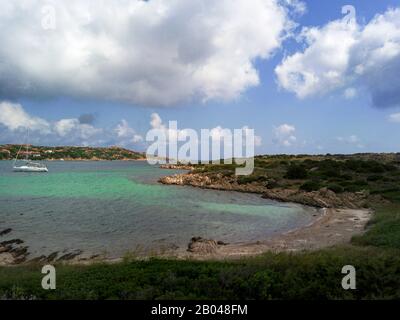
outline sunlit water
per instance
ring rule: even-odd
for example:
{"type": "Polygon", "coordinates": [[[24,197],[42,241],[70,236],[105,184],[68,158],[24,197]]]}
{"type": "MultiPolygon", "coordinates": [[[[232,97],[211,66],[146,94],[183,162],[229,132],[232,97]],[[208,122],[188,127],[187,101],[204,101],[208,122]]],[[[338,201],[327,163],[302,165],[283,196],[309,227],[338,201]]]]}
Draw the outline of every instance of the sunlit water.
{"type": "Polygon", "coordinates": [[[1,237],[0,241],[15,238],[23,239],[32,255],[47,254],[56,251],[68,251],[78,249],[91,254],[105,254],[110,257],[120,256],[129,251],[148,250],[155,251],[161,248],[185,247],[192,236],[199,236],[234,243],[261,240],[282,232],[308,224],[315,218],[316,210],[293,204],[285,204],[263,199],[259,195],[234,192],[210,190],[188,187],[162,185],[156,182],[160,176],[172,174],[178,171],[160,169],[143,162],[48,162],[49,173],[15,173],[11,171],[12,164],[8,161],[0,161],[0,231],[6,228],[13,228],[12,232],[6,236],[1,237]]]}

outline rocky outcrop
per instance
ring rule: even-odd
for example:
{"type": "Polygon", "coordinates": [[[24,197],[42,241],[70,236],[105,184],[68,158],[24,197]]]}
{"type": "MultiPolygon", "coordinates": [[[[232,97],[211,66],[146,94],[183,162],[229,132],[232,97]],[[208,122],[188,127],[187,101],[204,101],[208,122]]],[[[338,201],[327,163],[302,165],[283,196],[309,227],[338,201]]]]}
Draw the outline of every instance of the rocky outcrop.
{"type": "MultiPolygon", "coordinates": [[[[11,265],[20,264],[26,262],[40,263],[61,262],[74,260],[75,258],[80,256],[83,252],[80,250],[75,250],[71,252],[64,252],[60,257],[58,252],[54,252],[48,255],[49,256],[44,255],[34,258],[28,259],[30,252],[28,251],[29,247],[25,245],[23,240],[19,239],[12,239],[0,242],[0,265],[11,265]]],[[[9,228],[2,231],[0,235],[4,235],[9,233],[13,230],[9,228]]]]}
{"type": "Polygon", "coordinates": [[[239,184],[235,177],[227,177],[219,173],[215,174],[193,173],[186,174],[179,174],[163,177],[158,181],[164,184],[183,185],[212,189],[256,193],[260,193],[265,198],[285,202],[292,202],[316,207],[335,208],[348,208],[352,209],[364,207],[369,194],[362,192],[353,193],[347,192],[338,194],[324,187],[318,191],[308,192],[296,189],[271,188],[266,184],[255,183],[239,184]]]}
{"type": "Polygon", "coordinates": [[[62,256],[58,257],[59,253],[58,251],[52,253],[48,255],[49,256],[44,255],[31,259],[30,262],[41,263],[50,263],[68,261],[72,260],[76,257],[80,256],[83,252],[82,250],[75,250],[75,251],[63,254],[62,256]]]}
{"type": "Polygon", "coordinates": [[[28,248],[27,246],[19,246],[25,242],[20,239],[11,239],[13,240],[4,241],[0,243],[0,265],[3,264],[16,264],[20,263],[25,262],[28,255],[29,255],[28,248]]]}
{"type": "Polygon", "coordinates": [[[170,176],[166,176],[159,179],[159,183],[160,182],[164,184],[186,185],[190,185],[199,187],[203,187],[210,186],[212,181],[211,180],[208,176],[197,174],[192,174],[188,173],[190,174],[177,174],[170,176]]]}
{"type": "Polygon", "coordinates": [[[307,192],[299,190],[283,189],[276,189],[266,190],[263,195],[263,198],[266,198],[286,202],[293,202],[316,207],[334,208],[353,208],[351,209],[359,208],[364,206],[367,195],[361,192],[359,193],[345,193],[337,194],[327,188],[323,188],[318,191],[307,192]]]}
{"type": "Polygon", "coordinates": [[[167,169],[184,170],[190,170],[190,171],[194,170],[194,167],[190,165],[176,164],[163,164],[159,166],[161,167],[159,168],[163,169],[167,169]]]}
{"type": "Polygon", "coordinates": [[[160,182],[164,184],[183,185],[212,189],[232,191],[236,191],[254,193],[258,193],[262,194],[267,187],[253,183],[247,184],[238,184],[235,178],[229,177],[225,177],[220,173],[209,176],[205,174],[201,173],[188,173],[186,174],[177,174],[170,176],[166,176],[159,179],[159,183],[160,182]]]}

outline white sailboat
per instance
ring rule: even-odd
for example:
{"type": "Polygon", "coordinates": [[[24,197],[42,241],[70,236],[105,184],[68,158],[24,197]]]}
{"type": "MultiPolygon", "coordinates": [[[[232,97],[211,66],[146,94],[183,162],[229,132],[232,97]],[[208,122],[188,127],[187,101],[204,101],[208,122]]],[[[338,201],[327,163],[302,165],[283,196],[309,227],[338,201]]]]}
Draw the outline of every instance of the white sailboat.
{"type": "Polygon", "coordinates": [[[25,162],[21,165],[17,165],[18,157],[19,154],[22,148],[22,144],[18,152],[14,161],[13,170],[15,172],[48,172],[48,168],[43,164],[29,160],[28,155],[29,146],[27,144],[26,147],[26,159],[22,162],[25,162]]]}
{"type": "Polygon", "coordinates": [[[13,171],[16,172],[48,172],[48,168],[44,165],[40,163],[34,162],[28,160],[27,162],[26,160],[24,165],[16,166],[14,164],[13,168],[13,171]]]}

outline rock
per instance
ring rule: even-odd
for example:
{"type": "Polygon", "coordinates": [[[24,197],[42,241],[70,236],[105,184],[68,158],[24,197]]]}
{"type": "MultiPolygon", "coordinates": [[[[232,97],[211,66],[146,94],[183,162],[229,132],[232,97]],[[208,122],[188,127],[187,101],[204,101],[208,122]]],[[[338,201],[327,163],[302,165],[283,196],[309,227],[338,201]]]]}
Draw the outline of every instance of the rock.
{"type": "Polygon", "coordinates": [[[187,185],[191,185],[201,187],[203,187],[211,184],[211,180],[208,176],[197,174],[177,174],[175,175],[163,177],[158,181],[165,184],[187,185]]]}
{"type": "Polygon", "coordinates": [[[215,253],[217,249],[218,245],[218,243],[214,240],[204,239],[200,237],[193,237],[188,245],[188,247],[187,251],[198,254],[208,254],[215,253]]]}
{"type": "Polygon", "coordinates": [[[55,260],[58,254],[58,251],[56,252],[51,253],[48,257],[47,255],[46,262],[51,262],[55,260]]]}
{"type": "Polygon", "coordinates": [[[232,190],[244,192],[255,193],[262,193],[266,189],[265,185],[249,184],[238,184],[236,177],[225,176],[220,173],[215,174],[195,173],[188,173],[186,174],[178,174],[170,176],[166,176],[159,179],[159,183],[160,182],[164,184],[181,185],[187,185],[204,188],[220,190],[232,190]]]}
{"type": "Polygon", "coordinates": [[[1,245],[5,246],[11,244],[18,244],[16,245],[24,243],[24,241],[20,239],[11,239],[13,240],[4,241],[0,243],[1,245]]]}
{"type": "Polygon", "coordinates": [[[3,236],[11,232],[13,230],[10,228],[8,228],[0,232],[0,236],[3,236]]]}
{"type": "Polygon", "coordinates": [[[37,263],[46,262],[47,258],[45,255],[41,255],[41,256],[31,259],[30,262],[35,263],[37,263]]]}
{"type": "Polygon", "coordinates": [[[82,254],[83,251],[79,250],[76,251],[71,253],[68,253],[64,255],[57,259],[57,262],[62,261],[71,260],[77,256],[81,254],[82,254]]]}
{"type": "Polygon", "coordinates": [[[186,170],[190,170],[190,171],[194,170],[194,167],[190,165],[178,164],[164,164],[159,166],[161,167],[159,168],[164,169],[171,169],[186,170]]]}
{"type": "Polygon", "coordinates": [[[9,251],[11,253],[12,253],[15,258],[17,258],[24,255],[27,255],[28,251],[28,247],[16,247],[18,248],[14,248],[9,251]]]}

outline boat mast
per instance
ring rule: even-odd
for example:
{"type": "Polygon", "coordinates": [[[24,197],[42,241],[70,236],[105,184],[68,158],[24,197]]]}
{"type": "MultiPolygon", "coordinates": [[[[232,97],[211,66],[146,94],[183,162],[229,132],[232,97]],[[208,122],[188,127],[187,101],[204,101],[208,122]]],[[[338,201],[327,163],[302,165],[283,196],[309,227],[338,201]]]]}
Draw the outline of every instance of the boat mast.
{"type": "Polygon", "coordinates": [[[26,161],[30,160],[28,158],[28,152],[29,148],[28,144],[29,138],[29,128],[27,128],[27,132],[26,145],[26,158],[25,156],[26,161]]]}

